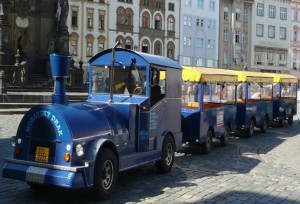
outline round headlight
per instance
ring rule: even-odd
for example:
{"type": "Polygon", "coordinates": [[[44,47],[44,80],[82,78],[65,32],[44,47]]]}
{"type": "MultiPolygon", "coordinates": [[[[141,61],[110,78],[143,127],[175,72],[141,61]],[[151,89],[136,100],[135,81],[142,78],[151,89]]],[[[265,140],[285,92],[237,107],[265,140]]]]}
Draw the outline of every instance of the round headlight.
{"type": "Polygon", "coordinates": [[[79,157],[83,155],[84,154],[84,150],[81,144],[78,144],[76,147],[76,153],[78,157],[79,155],[79,157]]]}

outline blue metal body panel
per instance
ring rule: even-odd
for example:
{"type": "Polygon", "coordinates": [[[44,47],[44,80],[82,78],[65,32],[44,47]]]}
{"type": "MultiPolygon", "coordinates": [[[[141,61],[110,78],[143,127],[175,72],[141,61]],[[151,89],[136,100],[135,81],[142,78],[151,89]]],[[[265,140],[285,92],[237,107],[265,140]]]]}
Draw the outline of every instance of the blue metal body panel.
{"type": "Polygon", "coordinates": [[[270,120],[273,116],[273,105],[271,100],[261,101],[263,100],[254,100],[254,99],[250,101],[252,102],[237,103],[236,121],[236,125],[237,129],[245,129],[250,127],[250,124],[252,119],[254,120],[257,127],[261,127],[264,123],[265,117],[268,117],[270,120]]]}
{"type": "Polygon", "coordinates": [[[183,123],[183,143],[189,142],[191,144],[202,143],[206,143],[207,132],[210,128],[213,132],[213,138],[219,139],[225,132],[225,128],[228,124],[232,131],[235,131],[235,127],[236,104],[230,105],[225,105],[214,108],[205,109],[204,111],[196,110],[182,109],[183,123]]]}

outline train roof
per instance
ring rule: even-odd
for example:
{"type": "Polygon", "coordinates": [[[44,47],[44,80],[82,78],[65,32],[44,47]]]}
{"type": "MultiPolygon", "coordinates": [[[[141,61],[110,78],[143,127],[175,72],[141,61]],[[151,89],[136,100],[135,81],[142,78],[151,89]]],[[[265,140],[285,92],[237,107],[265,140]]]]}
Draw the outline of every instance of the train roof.
{"type": "MultiPolygon", "coordinates": [[[[182,69],[182,67],[175,61],[169,58],[156,55],[153,55],[145,53],[135,51],[121,48],[116,48],[115,51],[115,57],[116,61],[120,61],[121,58],[123,64],[126,65],[131,64],[131,59],[135,57],[136,58],[141,58],[145,60],[148,64],[167,67],[171,68],[182,69]]],[[[111,61],[112,49],[107,49],[97,54],[89,60],[89,63],[93,65],[102,65],[106,64],[107,65],[111,64],[111,61]]]]}
{"type": "Polygon", "coordinates": [[[288,74],[283,74],[271,73],[271,74],[274,78],[274,83],[296,83],[298,82],[298,78],[292,75],[288,74]]]}
{"type": "Polygon", "coordinates": [[[183,66],[183,69],[182,78],[184,81],[201,82],[238,82],[238,75],[237,73],[229,72],[228,70],[215,68],[199,67],[187,66],[183,66]]]}

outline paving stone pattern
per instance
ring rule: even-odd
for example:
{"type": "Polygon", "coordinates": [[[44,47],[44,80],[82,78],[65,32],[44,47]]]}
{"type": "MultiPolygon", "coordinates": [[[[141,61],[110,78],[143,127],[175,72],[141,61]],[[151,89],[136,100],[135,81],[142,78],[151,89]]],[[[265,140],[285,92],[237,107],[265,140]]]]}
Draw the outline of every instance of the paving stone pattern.
{"type": "MultiPolygon", "coordinates": [[[[167,174],[159,174],[153,165],[146,165],[119,174],[117,186],[111,198],[104,201],[94,201],[87,190],[72,190],[48,188],[44,190],[34,191],[25,183],[0,177],[0,204],[5,203],[125,203],[129,204],[138,203],[172,203],[176,204],[187,203],[231,203],[235,204],[244,203],[269,203],[273,204],[280,203],[300,203],[300,125],[296,122],[291,126],[286,125],[282,128],[271,128],[265,133],[257,133],[252,138],[234,137],[230,138],[230,144],[226,147],[221,147],[219,143],[215,143],[215,147],[211,153],[207,155],[193,152],[176,153],[174,168],[167,174]]],[[[12,156],[12,149],[9,145],[9,138],[15,134],[22,115],[0,115],[0,168],[3,166],[4,158],[12,156]]]]}

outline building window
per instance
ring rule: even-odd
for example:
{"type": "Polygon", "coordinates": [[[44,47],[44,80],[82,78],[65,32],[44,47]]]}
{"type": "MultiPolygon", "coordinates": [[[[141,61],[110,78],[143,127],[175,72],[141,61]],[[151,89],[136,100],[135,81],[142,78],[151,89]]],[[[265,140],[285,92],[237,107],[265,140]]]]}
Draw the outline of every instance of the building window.
{"type": "Polygon", "coordinates": [[[150,23],[149,19],[150,19],[149,13],[148,12],[144,12],[142,16],[142,27],[145,28],[149,28],[150,23]]]}
{"type": "Polygon", "coordinates": [[[200,27],[203,28],[204,26],[204,19],[201,19],[200,22],[200,27]]]}
{"type": "Polygon", "coordinates": [[[162,53],[162,46],[160,42],[158,41],[156,41],[154,45],[154,54],[156,55],[160,55],[161,57],[162,53]]]}
{"type": "Polygon", "coordinates": [[[280,10],[280,19],[283,20],[287,20],[287,8],[285,8],[281,7],[280,10]]]}
{"type": "Polygon", "coordinates": [[[196,38],[196,47],[199,48],[203,48],[204,44],[204,39],[202,38],[196,38]]]}
{"type": "Polygon", "coordinates": [[[104,50],[105,48],[105,38],[102,36],[101,35],[98,39],[98,52],[100,52],[104,50]]]}
{"type": "Polygon", "coordinates": [[[282,40],[286,40],[286,28],[282,27],[280,27],[280,39],[282,40]]]}
{"type": "Polygon", "coordinates": [[[187,44],[189,46],[191,46],[192,42],[192,38],[190,37],[188,37],[187,41],[188,39],[187,44]]]}
{"type": "Polygon", "coordinates": [[[224,7],[224,20],[228,20],[229,19],[228,8],[229,7],[224,7]]]}
{"type": "Polygon", "coordinates": [[[117,23],[120,24],[124,24],[125,20],[124,16],[125,14],[125,10],[122,8],[118,8],[117,13],[117,23]]]}
{"type": "Polygon", "coordinates": [[[240,42],[240,32],[237,30],[236,29],[235,36],[235,42],[238,43],[240,42]]]}
{"type": "Polygon", "coordinates": [[[264,32],[262,31],[264,31],[263,28],[264,28],[263,25],[264,24],[257,24],[256,27],[256,36],[263,37],[264,32]]]}
{"type": "Polygon", "coordinates": [[[168,31],[175,31],[175,22],[174,24],[175,21],[173,16],[169,16],[168,19],[168,31]]]}
{"type": "Polygon", "coordinates": [[[271,38],[275,38],[275,26],[268,26],[268,37],[271,38]]]}
{"type": "Polygon", "coordinates": [[[257,16],[264,16],[264,4],[262,4],[258,3],[257,6],[257,16]]]}
{"type": "Polygon", "coordinates": [[[204,7],[204,0],[198,0],[197,3],[198,10],[199,9],[203,9],[204,7]]]}
{"type": "Polygon", "coordinates": [[[225,29],[223,35],[223,40],[224,42],[228,42],[228,38],[229,34],[227,29],[225,29]]]}
{"type": "Polygon", "coordinates": [[[188,6],[192,6],[192,0],[185,0],[185,5],[188,6]]]}
{"type": "Polygon", "coordinates": [[[186,27],[187,24],[187,16],[184,16],[183,23],[186,27]]]}
{"type": "Polygon", "coordinates": [[[157,1],[156,4],[156,9],[159,9],[157,10],[161,9],[161,2],[157,1]]]}
{"type": "Polygon", "coordinates": [[[294,21],[298,21],[298,12],[296,11],[294,11],[294,21]]]}
{"type": "Polygon", "coordinates": [[[173,3],[169,3],[168,6],[168,10],[170,11],[174,11],[175,9],[175,4],[173,3]]]}
{"type": "Polygon", "coordinates": [[[125,21],[124,24],[127,25],[132,26],[132,19],[133,13],[131,9],[126,9],[125,21]]]}
{"type": "Polygon", "coordinates": [[[192,18],[190,17],[188,17],[188,26],[192,26],[192,18]]]}
{"type": "Polygon", "coordinates": [[[133,40],[129,37],[128,36],[125,40],[125,46],[123,46],[127,49],[132,50],[133,48],[133,40]]]}
{"type": "Polygon", "coordinates": [[[71,25],[75,27],[79,26],[78,25],[78,11],[72,10],[72,16],[71,25]]]}
{"type": "Polygon", "coordinates": [[[171,42],[169,42],[167,46],[167,57],[174,60],[175,58],[175,53],[174,55],[175,48],[174,44],[171,42]]]}
{"type": "Polygon", "coordinates": [[[161,16],[157,14],[155,17],[155,29],[157,29],[161,30],[162,29],[161,24],[161,16]]]}
{"type": "Polygon", "coordinates": [[[88,41],[87,44],[86,53],[86,57],[92,57],[93,55],[93,43],[90,41],[88,41]]]}
{"type": "Polygon", "coordinates": [[[212,1],[209,2],[209,11],[210,11],[214,12],[215,10],[215,1],[210,0],[212,1]]]}
{"type": "Polygon", "coordinates": [[[211,40],[209,38],[207,41],[207,47],[208,49],[211,48],[211,40]]]}
{"type": "Polygon", "coordinates": [[[210,31],[211,28],[211,21],[213,20],[208,20],[207,27],[210,31]]]}
{"type": "Polygon", "coordinates": [[[294,38],[293,36],[294,41],[298,41],[298,32],[296,31],[294,31],[294,38]]]}
{"type": "Polygon", "coordinates": [[[142,45],[142,50],[140,50],[144,53],[149,53],[149,41],[147,40],[143,40],[142,45]]]}
{"type": "Polygon", "coordinates": [[[182,61],[183,65],[191,65],[191,58],[189,57],[185,57],[187,56],[183,57],[183,63],[182,61]]]}
{"type": "Polygon", "coordinates": [[[100,11],[99,14],[99,29],[101,30],[105,30],[105,11],[100,11]]]}
{"type": "Polygon", "coordinates": [[[87,27],[88,29],[92,29],[93,27],[93,10],[90,10],[89,8],[87,15],[87,27]]]}
{"type": "Polygon", "coordinates": [[[243,33],[242,36],[242,43],[244,44],[248,44],[248,39],[247,34],[248,36],[247,32],[245,33],[243,33]]]}
{"type": "Polygon", "coordinates": [[[125,40],[123,36],[119,36],[117,37],[115,42],[119,42],[118,41],[120,42],[118,47],[123,48],[124,48],[125,40]]]}
{"type": "Polygon", "coordinates": [[[255,55],[255,64],[258,65],[262,65],[263,64],[262,57],[263,53],[261,52],[256,52],[255,55]]]}
{"type": "Polygon", "coordinates": [[[198,17],[196,20],[196,27],[200,27],[200,19],[198,17]]]}
{"type": "Polygon", "coordinates": [[[144,0],[144,6],[149,6],[149,0],[144,0]]]}
{"type": "Polygon", "coordinates": [[[272,5],[269,5],[269,17],[271,18],[275,18],[276,16],[276,7],[272,5]]]}
{"type": "Polygon", "coordinates": [[[77,56],[78,52],[78,38],[79,38],[77,34],[71,34],[71,40],[70,38],[71,43],[70,50],[70,55],[77,56]]]}
{"type": "Polygon", "coordinates": [[[240,17],[240,9],[236,9],[236,21],[240,21],[241,20],[240,17]]]}
{"type": "Polygon", "coordinates": [[[248,23],[248,10],[245,9],[244,12],[244,18],[243,19],[244,23],[248,23]]]}
{"type": "Polygon", "coordinates": [[[228,53],[226,52],[224,52],[223,63],[223,64],[227,65],[228,63],[228,53]]]}

